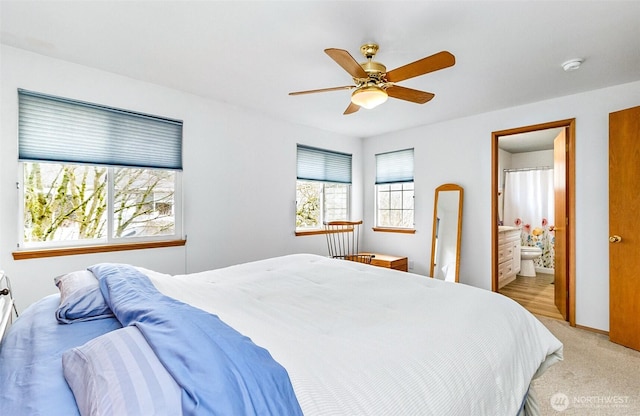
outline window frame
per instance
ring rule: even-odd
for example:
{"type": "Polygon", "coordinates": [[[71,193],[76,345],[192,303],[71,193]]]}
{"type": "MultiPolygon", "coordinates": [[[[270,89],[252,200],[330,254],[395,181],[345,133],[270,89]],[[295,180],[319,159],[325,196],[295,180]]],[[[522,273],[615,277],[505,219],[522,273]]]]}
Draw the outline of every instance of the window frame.
{"type": "MultiPolygon", "coordinates": [[[[400,150],[392,151],[376,154],[376,176],[374,188],[374,215],[375,223],[373,231],[407,233],[415,233],[415,192],[414,169],[414,156],[415,152],[414,148],[409,148],[400,150]],[[411,210],[412,214],[412,227],[389,226],[380,224],[380,211],[379,204],[380,192],[385,192],[380,190],[380,186],[386,186],[402,185],[403,189],[405,183],[413,183],[412,193],[413,207],[411,210]]],[[[401,198],[404,206],[404,192],[409,190],[401,189],[401,198]]],[[[409,211],[400,207],[400,211],[409,211]]],[[[388,191],[391,196],[391,189],[388,191]]]]}
{"type": "Polygon", "coordinates": [[[296,220],[295,231],[295,235],[305,235],[320,234],[324,233],[324,223],[326,215],[326,184],[339,184],[347,186],[346,215],[345,221],[351,217],[352,197],[352,177],[353,173],[352,158],[352,154],[305,145],[298,143],[296,145],[296,188],[295,211],[297,216],[298,197],[297,192],[299,182],[314,182],[322,184],[322,190],[320,194],[320,215],[318,227],[313,227],[298,228],[296,220]]]}
{"type": "MultiPolygon", "coordinates": [[[[374,231],[404,232],[415,232],[415,186],[414,182],[392,182],[394,183],[388,183],[375,185],[375,224],[374,231]],[[403,203],[401,208],[396,210],[403,212],[407,211],[411,211],[412,215],[412,226],[410,227],[391,226],[381,225],[380,222],[380,213],[381,209],[379,206],[379,192],[387,192],[391,195],[392,192],[400,192],[403,203]],[[408,183],[414,184],[412,189],[400,189],[395,191],[390,189],[387,191],[381,191],[379,187],[386,186],[400,185],[403,187],[408,183]],[[404,209],[404,192],[412,191],[413,208],[409,209],[404,209]]],[[[389,208],[390,209],[384,209],[390,212],[395,209],[389,208]]]]}
{"type": "Polygon", "coordinates": [[[13,252],[14,259],[35,258],[42,257],[185,245],[184,232],[182,170],[183,125],[182,121],[104,105],[30,91],[18,88],[18,152],[17,157],[19,178],[17,182],[18,204],[18,234],[17,251],[13,252]],[[101,166],[107,169],[107,185],[106,236],[102,238],[32,242],[25,243],[25,163],[50,163],[62,166],[71,165],[101,166]],[[121,237],[113,238],[115,185],[115,171],[120,168],[170,171],[174,172],[173,193],[173,234],[121,237]]]}
{"type": "MultiPolygon", "coordinates": [[[[297,227],[296,224],[295,233],[296,235],[300,235],[324,233],[324,226],[323,226],[326,216],[326,207],[325,203],[326,199],[326,185],[345,185],[347,197],[346,204],[346,217],[344,220],[351,218],[351,214],[352,184],[323,181],[312,181],[297,179],[296,182],[296,191],[299,182],[317,183],[322,185],[322,190],[320,193],[320,212],[319,225],[316,227],[297,227]]],[[[296,213],[297,211],[297,205],[298,201],[296,195],[296,213]]]]}
{"type": "MultiPolygon", "coordinates": [[[[182,171],[172,170],[175,174],[174,181],[174,233],[157,236],[147,236],[113,237],[114,213],[114,186],[115,170],[123,167],[117,166],[107,166],[92,164],[85,164],[89,166],[99,166],[107,169],[107,211],[105,215],[107,219],[106,236],[102,238],[77,240],[64,240],[35,242],[25,243],[24,238],[24,202],[25,194],[24,177],[25,163],[54,163],[58,165],[79,165],[74,163],[46,162],[41,161],[27,162],[20,161],[17,168],[21,173],[17,186],[18,196],[18,210],[19,220],[17,225],[19,236],[17,246],[17,252],[41,251],[43,250],[88,247],[128,245],[139,243],[155,243],[183,241],[183,208],[182,185],[182,171]]],[[[150,168],[138,168],[142,169],[152,169],[150,168]]],[[[161,170],[171,170],[169,169],[157,169],[161,170]]]]}

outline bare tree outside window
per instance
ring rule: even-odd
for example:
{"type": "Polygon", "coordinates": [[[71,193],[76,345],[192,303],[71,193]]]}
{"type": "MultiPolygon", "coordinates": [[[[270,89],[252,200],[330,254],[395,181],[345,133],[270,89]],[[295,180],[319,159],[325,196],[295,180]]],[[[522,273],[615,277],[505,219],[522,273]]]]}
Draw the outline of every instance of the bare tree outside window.
{"type": "Polygon", "coordinates": [[[338,183],[324,183],[324,221],[348,220],[349,214],[349,185],[338,183]]]}
{"type": "Polygon", "coordinates": [[[107,169],[103,167],[81,166],[40,163],[24,163],[24,242],[58,241],[71,239],[84,240],[104,237],[106,232],[106,190],[107,184],[106,179],[107,169]]]}
{"type": "Polygon", "coordinates": [[[377,199],[376,203],[377,215],[377,226],[383,227],[404,228],[414,228],[414,185],[412,181],[407,183],[397,183],[381,185],[376,185],[377,199]]]}
{"type": "Polygon", "coordinates": [[[106,238],[108,217],[108,183],[110,174],[113,180],[113,216],[112,220],[113,238],[165,235],[173,234],[175,230],[174,201],[175,172],[167,170],[124,168],[109,168],[97,166],[47,163],[24,163],[24,243],[98,239],[106,238]]]}
{"type": "Polygon", "coordinates": [[[166,170],[158,170],[121,168],[115,170],[114,205],[114,237],[147,236],[174,234],[175,223],[173,215],[175,172],[166,170]]]}

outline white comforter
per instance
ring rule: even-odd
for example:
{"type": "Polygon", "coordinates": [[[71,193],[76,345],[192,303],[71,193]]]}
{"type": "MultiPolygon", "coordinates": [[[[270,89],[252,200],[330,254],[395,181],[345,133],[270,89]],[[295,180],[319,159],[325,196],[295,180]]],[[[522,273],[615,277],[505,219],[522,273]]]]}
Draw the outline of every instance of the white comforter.
{"type": "Polygon", "coordinates": [[[501,295],[461,284],[449,283],[412,274],[346,261],[335,260],[313,255],[293,255],[183,276],[169,276],[145,270],[160,292],[218,315],[222,320],[270,351],[273,357],[287,369],[304,415],[516,415],[534,374],[561,357],[562,345],[535,317],[511,300],[501,295]]]}

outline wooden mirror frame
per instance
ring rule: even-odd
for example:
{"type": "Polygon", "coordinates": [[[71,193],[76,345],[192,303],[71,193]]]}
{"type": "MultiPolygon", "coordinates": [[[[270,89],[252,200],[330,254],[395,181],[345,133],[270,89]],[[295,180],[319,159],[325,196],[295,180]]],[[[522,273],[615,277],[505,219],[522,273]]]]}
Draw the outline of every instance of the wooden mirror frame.
{"type": "Polygon", "coordinates": [[[432,241],[430,267],[430,277],[434,278],[434,262],[436,254],[436,241],[438,226],[438,213],[437,213],[439,197],[440,192],[451,191],[458,191],[459,193],[458,207],[457,230],[456,255],[455,264],[455,282],[459,281],[460,254],[462,225],[462,212],[464,195],[464,191],[462,187],[456,184],[449,183],[438,186],[435,190],[432,233],[432,241]]]}

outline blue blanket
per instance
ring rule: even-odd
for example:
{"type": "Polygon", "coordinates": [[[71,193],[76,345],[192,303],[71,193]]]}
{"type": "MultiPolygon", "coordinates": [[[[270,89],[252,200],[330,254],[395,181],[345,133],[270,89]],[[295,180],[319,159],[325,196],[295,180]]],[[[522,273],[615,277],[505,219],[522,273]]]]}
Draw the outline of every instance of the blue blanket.
{"type": "Polygon", "coordinates": [[[44,298],[25,309],[11,326],[0,348],[0,416],[17,415],[80,416],[73,394],[64,378],[61,357],[64,351],[83,345],[90,340],[122,327],[114,317],[97,320],[80,322],[69,325],[59,324],[55,317],[56,310],[60,303],[60,296],[56,294],[44,298]]]}
{"type": "Polygon", "coordinates": [[[103,295],[117,318],[123,326],[136,325],[167,370],[183,390],[182,399],[183,415],[302,415],[286,370],[272,358],[268,351],[255,345],[248,337],[242,335],[213,315],[163,295],[155,288],[147,276],[130,266],[115,264],[99,264],[89,269],[98,277],[103,295]]]}

